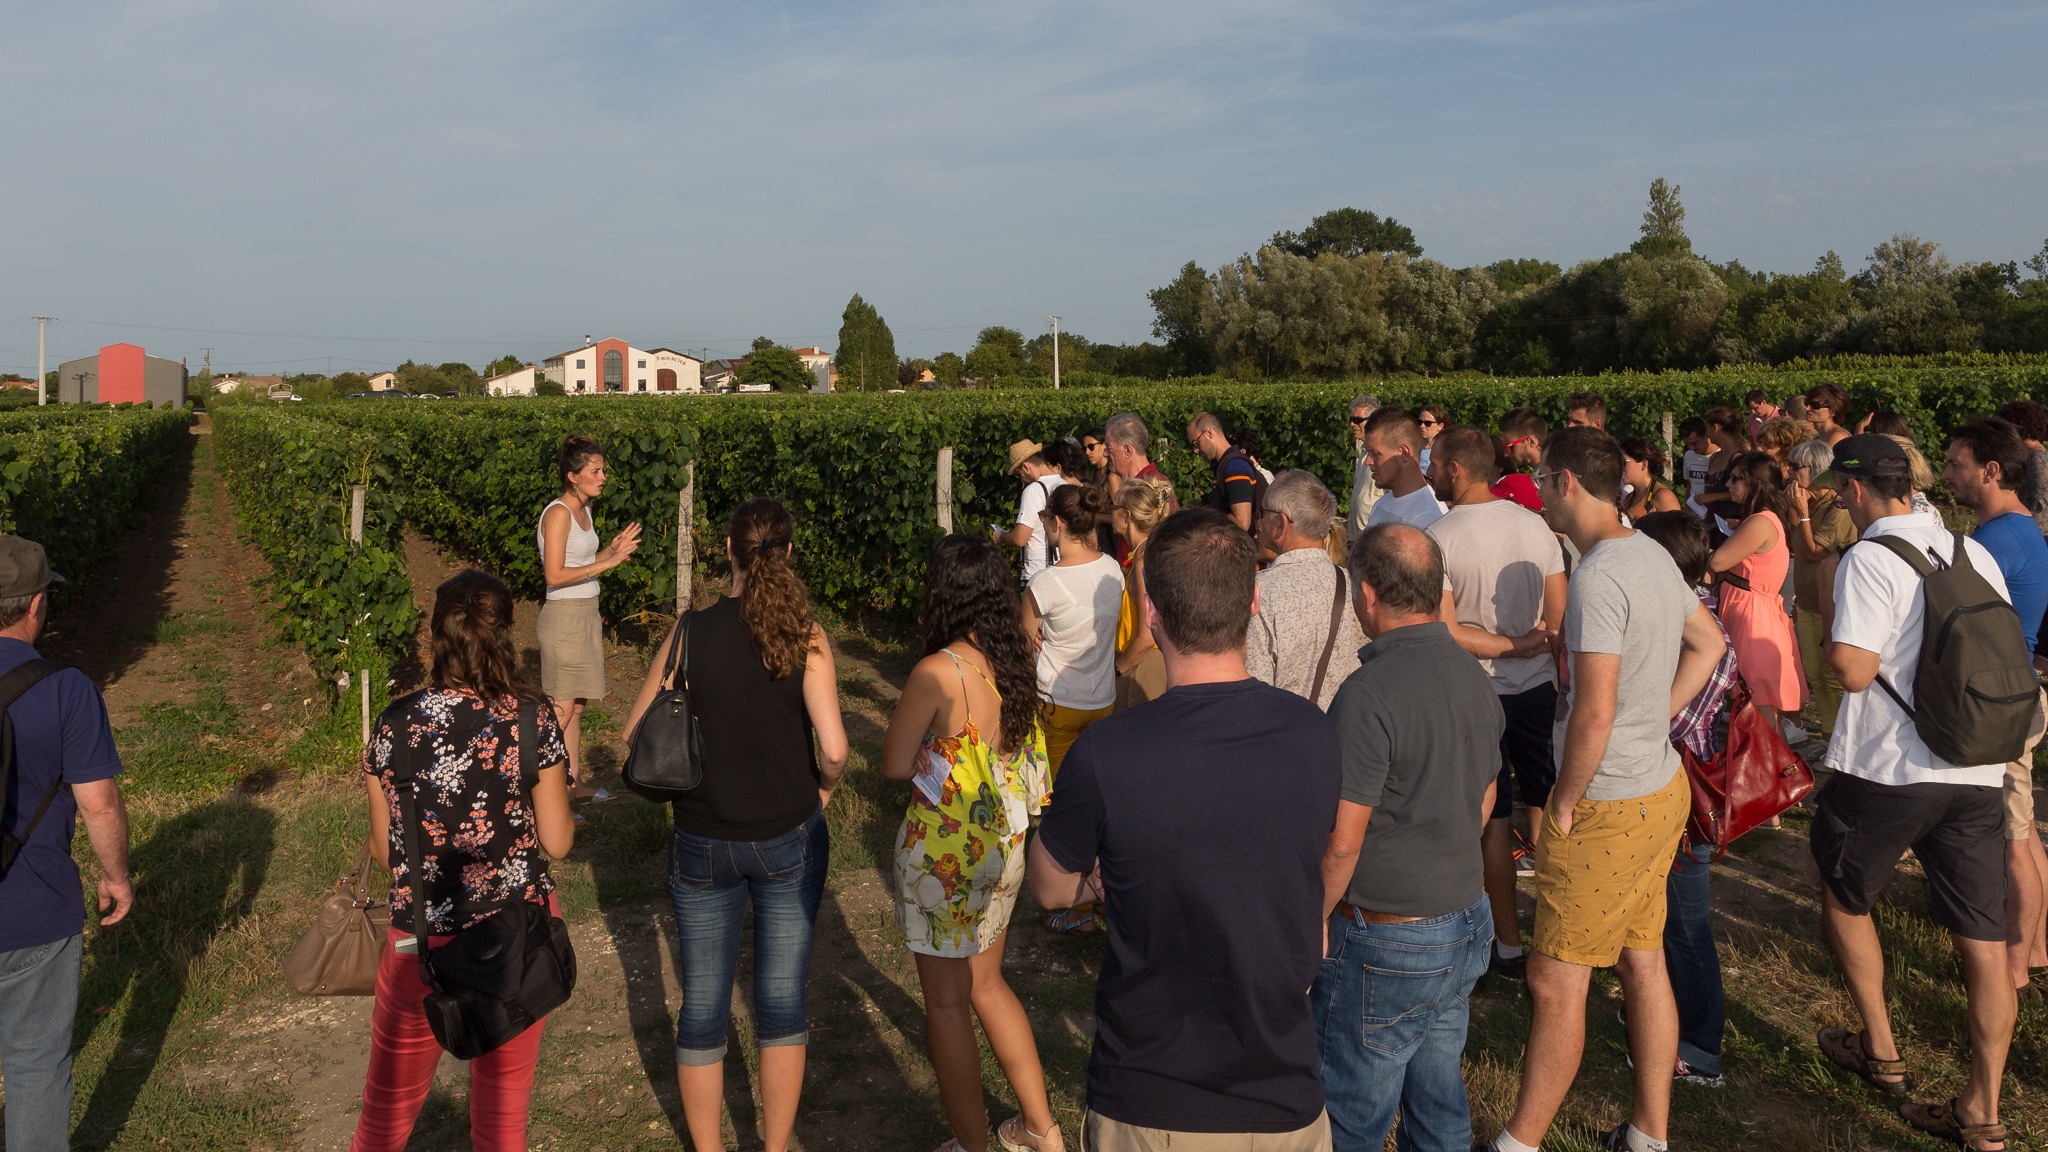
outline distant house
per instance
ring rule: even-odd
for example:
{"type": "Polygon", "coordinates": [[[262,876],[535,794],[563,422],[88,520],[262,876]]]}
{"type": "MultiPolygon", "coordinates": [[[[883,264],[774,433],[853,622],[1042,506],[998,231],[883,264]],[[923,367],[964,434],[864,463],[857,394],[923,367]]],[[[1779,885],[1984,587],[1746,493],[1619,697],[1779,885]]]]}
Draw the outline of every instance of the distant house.
{"type": "Polygon", "coordinates": [[[113,403],[132,402],[183,407],[187,401],[186,387],[190,375],[183,363],[149,355],[140,346],[118,343],[102,347],[96,355],[65,362],[57,366],[58,380],[52,401],[113,403]]]}
{"type": "Polygon", "coordinates": [[[701,371],[704,363],[697,358],[668,348],[638,349],[621,340],[610,338],[545,359],[541,367],[546,378],[561,383],[567,395],[622,394],[693,394],[703,391],[701,371]]]}
{"type": "Polygon", "coordinates": [[[838,382],[838,373],[833,363],[832,356],[819,348],[813,346],[793,349],[818,381],[810,391],[817,392],[829,392],[835,390],[838,382]]]}
{"type": "Polygon", "coordinates": [[[485,394],[492,396],[531,396],[535,394],[537,381],[540,377],[540,370],[535,366],[529,365],[508,373],[488,378],[484,382],[485,394]]]}
{"type": "Polygon", "coordinates": [[[394,371],[385,371],[369,376],[368,381],[368,390],[378,392],[392,390],[397,387],[397,378],[394,371]]]}
{"type": "Polygon", "coordinates": [[[281,375],[259,376],[248,376],[226,376],[215,379],[214,389],[217,394],[231,392],[239,388],[246,388],[248,391],[267,395],[273,388],[283,385],[285,378],[281,375]]]}
{"type": "Polygon", "coordinates": [[[704,391],[723,391],[736,387],[739,365],[744,361],[727,359],[709,361],[704,367],[701,378],[704,391]]]}

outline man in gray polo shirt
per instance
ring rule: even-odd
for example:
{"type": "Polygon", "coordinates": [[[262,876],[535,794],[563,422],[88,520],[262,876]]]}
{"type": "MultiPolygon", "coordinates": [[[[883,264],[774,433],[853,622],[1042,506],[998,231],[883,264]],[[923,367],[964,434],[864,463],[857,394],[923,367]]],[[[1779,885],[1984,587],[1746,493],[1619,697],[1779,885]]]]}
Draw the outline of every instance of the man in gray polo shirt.
{"type": "Polygon", "coordinates": [[[1471,1140],[1470,1110],[1461,1072],[1472,988],[1487,967],[1493,922],[1483,883],[1480,837],[1491,811],[1505,714],[1479,661],[1459,647],[1439,615],[1445,573],[1441,552],[1429,535],[1403,524],[1383,524],[1366,530],[1351,546],[1349,578],[1354,610],[1369,643],[1329,709],[1338,735],[1343,777],[1337,816],[1322,863],[1328,946],[1311,994],[1318,1025],[1321,1069],[1335,1150],[1378,1150],[1399,1113],[1404,1148],[1465,1148],[1471,1140]],[[1367,1016],[1385,1024],[1365,1030],[1357,1022],[1367,1016]]]}

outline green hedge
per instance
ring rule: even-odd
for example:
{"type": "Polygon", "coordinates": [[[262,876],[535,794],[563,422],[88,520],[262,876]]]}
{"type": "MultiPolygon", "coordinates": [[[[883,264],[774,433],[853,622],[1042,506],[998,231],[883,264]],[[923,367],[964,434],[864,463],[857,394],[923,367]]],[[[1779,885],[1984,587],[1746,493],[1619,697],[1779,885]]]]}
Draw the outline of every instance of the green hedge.
{"type": "Polygon", "coordinates": [[[189,440],[190,413],[141,407],[91,408],[69,405],[11,410],[0,415],[0,532],[19,534],[45,545],[53,568],[68,579],[58,590],[60,600],[74,594],[81,583],[76,579],[116,550],[122,530],[137,522],[149,506],[165,472],[189,440]]]}
{"type": "Polygon", "coordinates": [[[2048,366],[1998,363],[1966,367],[1725,371],[1542,379],[1453,378],[1341,383],[1246,384],[1224,381],[1116,383],[1087,388],[817,396],[550,398],[423,403],[347,402],[255,411],[277,426],[326,426],[329,437],[365,437],[388,462],[405,518],[464,557],[501,572],[523,597],[540,593],[535,526],[541,507],[558,492],[553,463],[561,436],[575,430],[595,436],[606,449],[610,485],[594,510],[605,538],[634,518],[646,525],[641,553],[604,582],[608,618],[661,606],[673,596],[675,496],[684,461],[697,459],[697,555],[711,561],[721,555],[723,519],[741,500],[764,495],[781,499],[796,515],[798,564],[816,598],[840,611],[906,617],[922,598],[923,560],[937,537],[935,467],[940,447],[955,448],[955,527],[970,532],[1010,520],[1018,497],[1018,482],[1005,474],[1009,443],[1071,435],[1125,409],[1139,412],[1153,433],[1153,457],[1189,505],[1207,498],[1210,466],[1186,448],[1185,424],[1201,410],[1258,432],[1267,468],[1306,467],[1347,501],[1355,456],[1346,418],[1352,397],[1369,392],[1390,403],[1439,402],[1458,420],[1493,427],[1508,409],[1528,404],[1561,425],[1567,396],[1589,388],[1604,393],[1616,433],[1659,435],[1663,411],[1681,418],[1717,404],[1739,408],[1751,387],[1782,397],[1825,379],[1845,387],[1856,411],[1896,408],[1928,444],[1968,416],[2016,396],[2048,397],[2048,366]]]}
{"type": "Polygon", "coordinates": [[[323,675],[396,664],[410,655],[418,619],[403,547],[404,508],[396,480],[401,453],[375,435],[301,413],[252,405],[220,408],[212,416],[215,451],[242,523],[273,569],[273,590],[286,637],[304,647],[316,670],[323,675]],[[350,488],[358,483],[367,485],[363,543],[358,549],[349,542],[350,488]],[[350,651],[365,644],[371,651],[350,651]]]}

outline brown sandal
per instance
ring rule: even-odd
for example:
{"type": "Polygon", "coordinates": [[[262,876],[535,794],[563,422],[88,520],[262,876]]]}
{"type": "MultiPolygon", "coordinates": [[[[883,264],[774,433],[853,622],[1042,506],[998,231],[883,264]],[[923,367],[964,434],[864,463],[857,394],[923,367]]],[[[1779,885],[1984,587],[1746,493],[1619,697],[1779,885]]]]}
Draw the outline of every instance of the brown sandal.
{"type": "Polygon", "coordinates": [[[1864,1034],[1833,1027],[1823,1027],[1817,1035],[1817,1044],[1824,1055],[1837,1066],[1858,1076],[1885,1095],[1902,1096],[1914,1091],[1915,1083],[1904,1060],[1880,1060],[1868,1055],[1864,1046],[1864,1034]],[[1877,1079],[1880,1075],[1897,1075],[1902,1078],[1896,1082],[1877,1079]]]}
{"type": "Polygon", "coordinates": [[[1965,1126],[1960,1123],[1956,1098],[1952,1098],[1947,1104],[1931,1104],[1909,1103],[1901,1106],[1900,1112],[1903,1119],[1926,1134],[1951,1141],[1967,1149],[1974,1149],[1973,1141],[1982,1140],[2005,1145],[2007,1138],[2007,1131],[2004,1125],[1996,1121],[1981,1125],[1965,1126]]]}

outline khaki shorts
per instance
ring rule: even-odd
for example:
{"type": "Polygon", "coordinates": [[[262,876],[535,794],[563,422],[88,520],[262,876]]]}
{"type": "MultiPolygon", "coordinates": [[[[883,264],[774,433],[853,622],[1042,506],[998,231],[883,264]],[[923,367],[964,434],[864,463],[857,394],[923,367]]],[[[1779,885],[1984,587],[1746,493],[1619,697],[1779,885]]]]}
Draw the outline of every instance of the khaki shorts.
{"type": "Polygon", "coordinates": [[[1091,1110],[1084,1115],[1081,1137],[1081,1152],[1264,1152],[1331,1152],[1332,1136],[1326,1111],[1310,1125],[1289,1133],[1190,1133],[1142,1127],[1113,1120],[1091,1110]]]}
{"type": "Polygon", "coordinates": [[[1577,801],[1571,835],[1562,835],[1547,810],[1535,855],[1536,900],[1532,949],[1565,962],[1595,967],[1614,966],[1623,948],[1648,951],[1662,948],[1666,906],[1666,880],[1690,811],[1690,786],[1682,769],[1657,793],[1618,801],[1577,801]]]}
{"type": "Polygon", "coordinates": [[[2032,775],[2032,754],[2048,727],[2048,694],[2043,694],[2041,707],[2032,726],[2021,758],[2007,764],[2004,782],[2005,834],[2006,840],[2025,840],[2036,833],[2034,785],[2032,775]]]}

